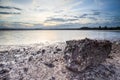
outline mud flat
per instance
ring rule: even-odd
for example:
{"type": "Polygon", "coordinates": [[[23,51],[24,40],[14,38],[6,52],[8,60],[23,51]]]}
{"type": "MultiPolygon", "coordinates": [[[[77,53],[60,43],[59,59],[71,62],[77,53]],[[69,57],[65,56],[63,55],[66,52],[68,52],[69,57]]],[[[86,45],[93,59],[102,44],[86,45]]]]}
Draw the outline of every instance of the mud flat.
{"type": "Polygon", "coordinates": [[[0,48],[0,80],[120,80],[120,41],[109,42],[109,41],[106,42],[105,40],[101,41],[97,40],[83,39],[85,40],[80,40],[76,41],[74,40],[63,42],[48,44],[40,43],[42,44],[24,45],[13,45],[5,46],[1,45],[0,48]],[[90,53],[91,54],[94,53],[91,57],[90,53]],[[77,46],[77,47],[74,46],[78,45],[77,46]],[[80,58],[78,57],[79,55],[80,57],[80,58]],[[73,63],[74,61],[74,65],[73,63]]]}

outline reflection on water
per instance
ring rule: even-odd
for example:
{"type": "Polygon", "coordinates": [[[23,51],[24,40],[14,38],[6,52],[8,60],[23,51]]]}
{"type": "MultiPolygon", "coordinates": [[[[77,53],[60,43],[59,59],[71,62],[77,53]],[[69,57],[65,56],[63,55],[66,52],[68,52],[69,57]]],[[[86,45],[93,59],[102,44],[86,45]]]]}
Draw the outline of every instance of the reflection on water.
{"type": "Polygon", "coordinates": [[[87,31],[81,30],[32,30],[24,31],[19,30],[15,31],[0,31],[0,45],[5,45],[20,44],[30,44],[44,42],[48,41],[49,42],[56,42],[69,40],[76,39],[82,39],[88,37],[86,38],[97,39],[104,39],[113,40],[117,40],[119,39],[120,41],[120,31],[93,31],[85,30],[87,31]]]}

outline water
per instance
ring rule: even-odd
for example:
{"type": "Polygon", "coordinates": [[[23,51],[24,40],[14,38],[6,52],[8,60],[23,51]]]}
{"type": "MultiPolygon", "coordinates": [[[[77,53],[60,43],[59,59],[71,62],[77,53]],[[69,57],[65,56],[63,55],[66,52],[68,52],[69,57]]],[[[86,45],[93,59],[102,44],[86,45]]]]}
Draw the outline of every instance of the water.
{"type": "Polygon", "coordinates": [[[45,42],[59,42],[63,41],[61,42],[68,40],[76,39],[76,40],[85,38],[88,37],[86,38],[96,39],[100,39],[115,40],[120,40],[120,31],[97,31],[81,30],[16,30],[16,31],[14,30],[12,31],[0,31],[0,45],[10,45],[25,44],[31,44],[45,42]]]}

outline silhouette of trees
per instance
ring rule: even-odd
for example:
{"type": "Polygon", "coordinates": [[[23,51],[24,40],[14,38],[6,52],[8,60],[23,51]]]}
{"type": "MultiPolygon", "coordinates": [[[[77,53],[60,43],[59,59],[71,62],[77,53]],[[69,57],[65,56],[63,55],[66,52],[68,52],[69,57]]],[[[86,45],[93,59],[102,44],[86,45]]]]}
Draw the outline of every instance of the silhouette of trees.
{"type": "Polygon", "coordinates": [[[101,26],[99,26],[99,29],[101,29],[101,26]]]}
{"type": "Polygon", "coordinates": [[[120,30],[120,26],[115,27],[111,27],[103,26],[105,27],[98,26],[100,27],[91,27],[93,28],[89,27],[83,27],[79,29],[81,30],[120,30]]]}

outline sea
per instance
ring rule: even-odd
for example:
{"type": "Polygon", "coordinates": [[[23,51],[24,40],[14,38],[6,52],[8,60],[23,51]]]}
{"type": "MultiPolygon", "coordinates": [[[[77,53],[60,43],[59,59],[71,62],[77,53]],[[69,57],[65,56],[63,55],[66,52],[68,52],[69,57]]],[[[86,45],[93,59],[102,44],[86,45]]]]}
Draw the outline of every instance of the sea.
{"type": "Polygon", "coordinates": [[[50,43],[57,42],[64,42],[68,40],[78,40],[86,38],[94,39],[103,40],[111,40],[113,41],[120,40],[120,31],[118,30],[0,30],[0,45],[14,45],[29,44],[34,44],[38,43],[37,44],[46,42],[50,43]]]}

